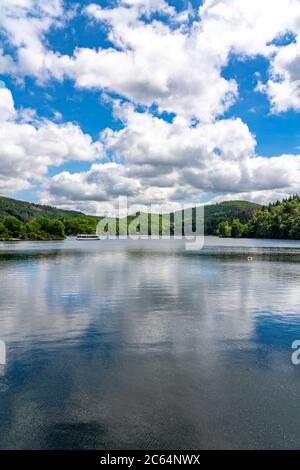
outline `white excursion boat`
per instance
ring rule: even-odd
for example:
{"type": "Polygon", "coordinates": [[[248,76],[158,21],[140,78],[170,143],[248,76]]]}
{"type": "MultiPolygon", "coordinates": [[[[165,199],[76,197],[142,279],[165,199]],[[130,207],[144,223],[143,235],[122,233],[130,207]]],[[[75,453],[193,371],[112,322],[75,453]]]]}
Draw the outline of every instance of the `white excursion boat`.
{"type": "Polygon", "coordinates": [[[86,234],[77,234],[76,239],[77,240],[100,240],[100,237],[98,235],[86,234]]]}

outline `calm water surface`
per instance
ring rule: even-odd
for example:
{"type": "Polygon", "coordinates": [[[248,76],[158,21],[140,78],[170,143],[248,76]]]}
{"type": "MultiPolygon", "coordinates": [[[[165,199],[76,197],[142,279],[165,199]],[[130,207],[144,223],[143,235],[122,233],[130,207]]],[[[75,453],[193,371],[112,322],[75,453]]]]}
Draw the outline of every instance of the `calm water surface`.
{"type": "Polygon", "coordinates": [[[279,448],[300,448],[300,367],[291,363],[291,343],[300,337],[300,243],[271,241],[221,240],[207,237],[205,249],[200,252],[186,252],[180,241],[152,241],[38,242],[0,243],[0,338],[7,343],[7,366],[0,370],[0,449],[78,448],[118,449],[279,448]]]}

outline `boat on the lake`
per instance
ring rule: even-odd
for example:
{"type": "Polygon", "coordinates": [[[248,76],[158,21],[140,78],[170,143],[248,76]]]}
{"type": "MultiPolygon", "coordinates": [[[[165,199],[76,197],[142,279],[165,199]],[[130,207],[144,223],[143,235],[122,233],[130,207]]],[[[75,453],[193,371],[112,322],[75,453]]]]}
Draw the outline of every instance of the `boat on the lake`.
{"type": "Polygon", "coordinates": [[[77,240],[88,240],[92,241],[96,240],[100,240],[100,237],[98,235],[86,234],[77,234],[76,239],[77,240]]]}

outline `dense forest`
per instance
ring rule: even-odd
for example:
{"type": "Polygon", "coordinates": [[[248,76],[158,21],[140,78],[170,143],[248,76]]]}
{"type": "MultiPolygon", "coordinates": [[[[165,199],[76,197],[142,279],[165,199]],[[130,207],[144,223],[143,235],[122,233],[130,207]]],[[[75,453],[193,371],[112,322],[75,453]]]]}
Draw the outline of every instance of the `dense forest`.
{"type": "MultiPolygon", "coordinates": [[[[230,201],[204,206],[204,230],[206,235],[217,235],[221,237],[235,237],[287,239],[300,239],[300,196],[293,196],[288,199],[265,206],[261,206],[245,201],[230,201]]],[[[68,236],[75,235],[79,233],[94,234],[100,217],[86,215],[80,212],[58,209],[48,206],[44,206],[6,198],[0,197],[0,240],[61,240],[68,236]]],[[[128,216],[128,218],[117,220],[117,228],[124,222],[126,227],[137,216],[128,216]]],[[[152,216],[158,226],[157,231],[162,234],[159,227],[161,215],[152,216]]],[[[148,220],[148,214],[142,214],[142,219],[148,220]]],[[[170,231],[172,235],[172,218],[173,214],[170,219],[170,231]]]]}
{"type": "Polygon", "coordinates": [[[300,240],[300,197],[296,195],[282,201],[278,201],[267,206],[263,206],[256,210],[251,218],[245,224],[238,218],[234,218],[232,221],[228,220],[220,222],[217,227],[216,234],[222,237],[239,237],[256,238],[279,239],[289,239],[300,240]]]}
{"type": "Polygon", "coordinates": [[[74,218],[50,219],[43,217],[37,217],[32,219],[26,223],[22,223],[20,220],[13,216],[7,216],[0,221],[0,240],[15,240],[19,239],[24,240],[61,240],[66,238],[66,236],[73,235],[80,233],[85,233],[92,234],[96,232],[96,227],[99,219],[93,217],[85,216],[74,218]]]}
{"type": "Polygon", "coordinates": [[[84,214],[80,212],[55,208],[50,206],[37,204],[33,203],[0,196],[0,220],[9,215],[15,217],[23,223],[27,223],[34,218],[39,217],[44,217],[48,219],[56,219],[60,220],[65,217],[70,218],[84,216],[84,214]]]}
{"type": "MultiPolygon", "coordinates": [[[[63,239],[67,236],[77,235],[79,233],[94,234],[100,217],[90,216],[84,214],[80,212],[60,209],[48,206],[21,201],[4,197],[0,197],[0,239],[5,240],[13,239],[34,240],[56,240],[63,239]]],[[[259,206],[250,202],[240,201],[229,201],[210,205],[204,207],[205,215],[204,223],[205,225],[205,233],[214,235],[220,222],[227,221],[231,223],[236,217],[245,224],[259,206]]],[[[127,225],[135,219],[137,215],[132,215],[125,219],[117,220],[117,230],[122,222],[127,225]]],[[[153,216],[154,223],[159,224],[160,216],[153,216]]],[[[146,218],[148,215],[142,213],[142,217],[146,218]]],[[[160,234],[162,232],[157,228],[160,234]]]]}
{"type": "Polygon", "coordinates": [[[4,197],[0,197],[0,239],[5,240],[17,239],[28,240],[60,240],[70,235],[75,235],[78,233],[95,233],[99,218],[91,216],[87,216],[81,212],[59,209],[53,207],[26,202],[4,197]]]}
{"type": "Polygon", "coordinates": [[[254,215],[257,210],[263,206],[251,202],[245,201],[226,201],[221,203],[208,205],[204,207],[204,228],[205,234],[210,235],[216,235],[217,230],[220,223],[225,222],[232,224],[234,220],[238,219],[242,224],[246,224],[254,215]]]}

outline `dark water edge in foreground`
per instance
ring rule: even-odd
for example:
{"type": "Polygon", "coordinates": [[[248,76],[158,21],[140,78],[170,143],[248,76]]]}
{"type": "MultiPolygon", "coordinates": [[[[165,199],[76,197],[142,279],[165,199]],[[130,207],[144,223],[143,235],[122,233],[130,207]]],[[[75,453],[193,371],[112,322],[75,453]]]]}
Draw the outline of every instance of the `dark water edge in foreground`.
{"type": "Polygon", "coordinates": [[[260,240],[222,240],[207,236],[205,248],[199,252],[187,252],[182,244],[173,240],[161,242],[119,240],[88,242],[36,242],[0,243],[0,337],[7,345],[7,366],[0,369],[0,449],[192,449],[211,448],[246,449],[272,448],[293,449],[300,448],[300,366],[293,365],[291,343],[300,337],[300,242],[260,240]]]}

